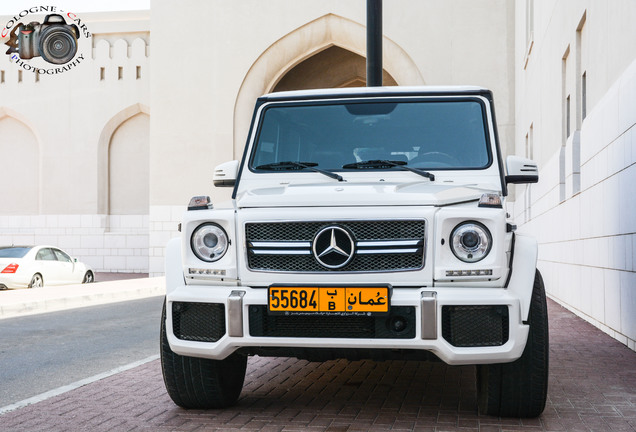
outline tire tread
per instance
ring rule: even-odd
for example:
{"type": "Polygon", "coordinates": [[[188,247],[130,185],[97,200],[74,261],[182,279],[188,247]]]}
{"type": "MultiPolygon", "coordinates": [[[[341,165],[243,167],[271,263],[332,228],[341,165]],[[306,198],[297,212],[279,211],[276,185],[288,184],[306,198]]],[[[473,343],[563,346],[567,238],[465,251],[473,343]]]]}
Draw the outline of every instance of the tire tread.
{"type": "Polygon", "coordinates": [[[175,404],[184,408],[193,409],[223,408],[231,406],[237,401],[242,389],[247,365],[247,357],[242,355],[234,354],[223,360],[216,360],[184,356],[174,353],[171,349],[167,340],[165,319],[166,307],[164,300],[161,328],[161,357],[162,373],[167,392],[175,404]]]}
{"type": "Polygon", "coordinates": [[[477,382],[479,397],[479,411],[485,414],[506,417],[537,417],[544,411],[547,397],[549,366],[549,344],[548,315],[544,284],[540,272],[536,270],[528,321],[530,328],[527,342],[521,357],[514,362],[501,364],[481,365],[477,367],[477,382]]]}

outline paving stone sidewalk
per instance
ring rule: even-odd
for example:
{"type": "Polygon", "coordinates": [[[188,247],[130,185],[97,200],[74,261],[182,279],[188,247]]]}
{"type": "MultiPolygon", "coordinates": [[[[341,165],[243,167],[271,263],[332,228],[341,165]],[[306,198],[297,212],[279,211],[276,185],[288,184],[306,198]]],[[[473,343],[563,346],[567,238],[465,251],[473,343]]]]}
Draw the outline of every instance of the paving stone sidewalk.
{"type": "Polygon", "coordinates": [[[481,431],[636,431],[636,353],[549,300],[551,351],[549,400],[544,414],[538,419],[503,419],[481,415],[477,413],[474,366],[451,367],[442,363],[349,361],[344,360],[315,363],[294,359],[252,357],[249,361],[245,387],[237,406],[223,410],[184,410],[173,404],[164,390],[159,360],[154,361],[52,398],[0,416],[0,431],[331,431],[481,431]]]}

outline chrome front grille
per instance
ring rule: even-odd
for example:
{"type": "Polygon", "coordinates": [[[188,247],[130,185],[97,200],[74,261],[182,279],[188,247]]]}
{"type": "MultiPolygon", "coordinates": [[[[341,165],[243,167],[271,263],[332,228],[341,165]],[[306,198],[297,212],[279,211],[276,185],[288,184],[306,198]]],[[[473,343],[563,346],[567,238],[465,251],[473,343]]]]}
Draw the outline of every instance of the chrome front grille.
{"type": "Polygon", "coordinates": [[[425,235],[426,224],[424,220],[400,220],[382,221],[367,221],[288,222],[245,223],[245,227],[248,265],[251,270],[281,272],[356,272],[405,271],[421,269],[424,265],[425,235]],[[355,243],[354,256],[346,265],[340,268],[327,268],[319,263],[313,251],[313,240],[320,231],[331,226],[342,227],[350,233],[355,243]]]}

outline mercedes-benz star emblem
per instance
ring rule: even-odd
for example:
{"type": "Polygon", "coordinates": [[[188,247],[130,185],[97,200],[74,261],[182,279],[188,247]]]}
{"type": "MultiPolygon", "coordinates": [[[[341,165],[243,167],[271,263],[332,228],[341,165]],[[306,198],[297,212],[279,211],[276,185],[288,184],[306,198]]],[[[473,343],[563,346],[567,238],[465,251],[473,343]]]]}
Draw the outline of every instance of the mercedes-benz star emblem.
{"type": "Polygon", "coordinates": [[[349,232],[343,228],[336,226],[330,226],[320,230],[314,238],[312,248],[314,256],[319,263],[326,268],[335,269],[341,268],[348,264],[354,255],[355,244],[353,239],[349,232]]]}

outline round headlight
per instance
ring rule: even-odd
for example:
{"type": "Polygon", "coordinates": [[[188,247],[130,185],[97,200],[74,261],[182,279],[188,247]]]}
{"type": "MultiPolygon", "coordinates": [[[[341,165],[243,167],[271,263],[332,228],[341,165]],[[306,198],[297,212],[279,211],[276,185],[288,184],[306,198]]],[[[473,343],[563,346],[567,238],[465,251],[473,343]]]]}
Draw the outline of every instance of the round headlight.
{"type": "Polygon", "coordinates": [[[457,225],[451,234],[451,248],[455,256],[462,261],[471,263],[480,261],[487,256],[490,251],[492,244],[492,238],[490,233],[485,226],[477,222],[468,222],[457,225]]]}
{"type": "Polygon", "coordinates": [[[216,261],[223,257],[228,248],[229,241],[226,232],[218,225],[209,223],[207,224],[203,224],[196,228],[191,237],[191,247],[195,255],[203,261],[212,262],[216,261]]]}

